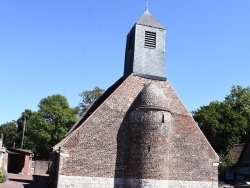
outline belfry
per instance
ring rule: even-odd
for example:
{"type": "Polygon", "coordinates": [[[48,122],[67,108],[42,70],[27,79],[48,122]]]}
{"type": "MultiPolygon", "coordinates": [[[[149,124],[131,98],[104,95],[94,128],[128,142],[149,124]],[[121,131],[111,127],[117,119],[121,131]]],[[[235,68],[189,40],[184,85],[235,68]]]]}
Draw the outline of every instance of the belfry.
{"type": "Polygon", "coordinates": [[[125,62],[124,75],[125,77],[133,73],[142,76],[151,76],[160,79],[164,79],[164,74],[165,52],[165,38],[166,32],[163,26],[146,10],[141,17],[132,28],[127,37],[126,49],[125,54],[125,62]]]}
{"type": "Polygon", "coordinates": [[[124,75],[105,91],[103,95],[93,103],[68,133],[63,140],[53,147],[52,161],[53,161],[51,174],[52,180],[52,187],[65,188],[79,187],[86,188],[202,188],[218,188],[218,170],[219,158],[180,99],[170,83],[164,75],[165,55],[165,41],[166,31],[162,25],[146,10],[132,28],[127,36],[125,54],[124,75]]]}

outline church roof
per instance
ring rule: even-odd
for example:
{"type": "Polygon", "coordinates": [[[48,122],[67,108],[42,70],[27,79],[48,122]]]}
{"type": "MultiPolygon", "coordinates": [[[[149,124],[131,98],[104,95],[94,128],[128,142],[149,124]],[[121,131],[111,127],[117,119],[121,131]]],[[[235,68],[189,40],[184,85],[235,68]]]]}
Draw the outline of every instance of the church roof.
{"type": "Polygon", "coordinates": [[[155,84],[151,82],[147,84],[146,84],[142,90],[138,95],[135,100],[133,106],[133,108],[154,108],[166,110],[168,109],[168,101],[162,90],[155,84]]]}
{"type": "Polygon", "coordinates": [[[146,10],[144,13],[136,23],[137,24],[146,26],[153,27],[161,29],[165,29],[164,28],[150,13],[146,10]]]}

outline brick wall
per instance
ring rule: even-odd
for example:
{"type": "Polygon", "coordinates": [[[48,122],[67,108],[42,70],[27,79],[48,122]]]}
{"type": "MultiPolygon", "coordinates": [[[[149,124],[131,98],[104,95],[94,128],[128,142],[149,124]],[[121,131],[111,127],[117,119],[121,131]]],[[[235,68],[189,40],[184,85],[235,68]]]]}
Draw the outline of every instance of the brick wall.
{"type": "Polygon", "coordinates": [[[30,174],[30,164],[31,166],[30,161],[31,163],[30,159],[30,155],[28,154],[29,155],[25,155],[24,159],[25,157],[24,162],[24,166],[21,173],[22,173],[26,175],[30,174]]]}
{"type": "MultiPolygon", "coordinates": [[[[157,180],[166,180],[167,175],[169,180],[191,182],[210,182],[211,185],[217,182],[217,167],[212,164],[219,161],[218,157],[178,97],[168,81],[160,81],[143,78],[136,76],[129,76],[91,115],[84,123],[61,143],[61,148],[70,154],[61,160],[63,162],[60,167],[60,177],[78,176],[85,177],[114,178],[126,179],[128,175],[130,179],[138,179],[127,174],[128,170],[128,165],[129,155],[131,154],[129,142],[131,137],[126,117],[130,115],[128,110],[131,106],[136,97],[144,86],[148,83],[152,82],[158,86],[164,93],[168,102],[167,106],[171,112],[173,121],[172,126],[169,126],[168,135],[165,140],[165,144],[166,148],[155,148],[155,151],[163,151],[167,148],[169,157],[164,158],[165,154],[161,156],[157,154],[159,160],[153,164],[154,160],[148,154],[146,162],[154,165],[163,166],[170,171],[166,174],[162,173],[153,175],[148,177],[157,180]]],[[[149,175],[153,172],[153,168],[149,169],[149,175]]]]}

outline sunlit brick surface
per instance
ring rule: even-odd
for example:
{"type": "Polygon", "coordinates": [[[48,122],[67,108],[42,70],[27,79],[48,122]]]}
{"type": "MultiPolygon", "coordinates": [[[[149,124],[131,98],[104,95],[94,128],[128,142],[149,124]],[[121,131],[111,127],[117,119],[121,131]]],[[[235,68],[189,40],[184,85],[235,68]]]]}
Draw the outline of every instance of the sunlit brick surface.
{"type": "MultiPolygon", "coordinates": [[[[165,114],[165,117],[172,119],[172,123],[166,123],[168,135],[161,140],[157,140],[154,136],[150,139],[156,139],[155,141],[160,143],[161,148],[153,144],[151,147],[152,155],[146,155],[144,167],[147,171],[145,177],[157,180],[166,180],[194,182],[208,182],[216,184],[217,180],[217,167],[213,166],[213,162],[218,162],[218,157],[186,109],[168,81],[163,81],[153,80],[131,75],[117,88],[113,92],[85,122],[61,143],[61,149],[68,152],[69,156],[60,158],[60,175],[73,176],[112,178],[128,179],[143,179],[143,174],[137,175],[133,178],[129,171],[128,166],[131,152],[130,150],[131,138],[129,126],[131,121],[128,116],[133,102],[142,89],[146,84],[151,83],[155,84],[165,95],[167,102],[165,107],[171,112],[171,115],[165,114]],[[158,170],[166,169],[166,174],[151,171],[158,168],[158,170]],[[157,156],[154,164],[154,157],[157,156]],[[152,168],[149,167],[152,163],[152,168]]],[[[156,126],[160,122],[154,124],[153,120],[159,121],[156,117],[161,117],[162,113],[167,113],[159,111],[156,114],[146,110],[146,114],[151,120],[152,126],[156,126]]],[[[146,134],[150,135],[152,131],[148,130],[146,134]]],[[[173,183],[168,186],[174,188],[173,183]]],[[[147,137],[143,142],[147,143],[147,137]]],[[[149,150],[146,146],[143,150],[149,150]]]]}

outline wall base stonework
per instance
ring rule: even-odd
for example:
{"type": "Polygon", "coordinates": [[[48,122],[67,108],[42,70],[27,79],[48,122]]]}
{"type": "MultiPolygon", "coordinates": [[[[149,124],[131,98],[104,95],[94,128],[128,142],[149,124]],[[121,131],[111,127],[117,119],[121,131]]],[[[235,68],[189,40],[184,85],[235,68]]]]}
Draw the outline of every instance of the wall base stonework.
{"type": "Polygon", "coordinates": [[[218,188],[218,182],[214,182],[200,181],[182,181],[170,180],[169,183],[169,188],[218,188]]]}
{"type": "Polygon", "coordinates": [[[58,184],[57,188],[115,188],[122,188],[125,184],[125,180],[121,178],[111,178],[95,177],[91,177],[73,176],[68,176],[60,175],[59,177],[58,184]]]}
{"type": "Polygon", "coordinates": [[[218,182],[195,181],[186,181],[166,180],[162,180],[142,179],[128,179],[128,180],[120,178],[114,178],[92,177],[72,176],[68,176],[60,175],[59,177],[58,184],[58,188],[218,188],[218,182]]]}
{"type": "Polygon", "coordinates": [[[128,179],[126,183],[127,183],[125,187],[132,188],[169,188],[168,184],[168,180],[161,180],[145,179],[128,179]]]}

